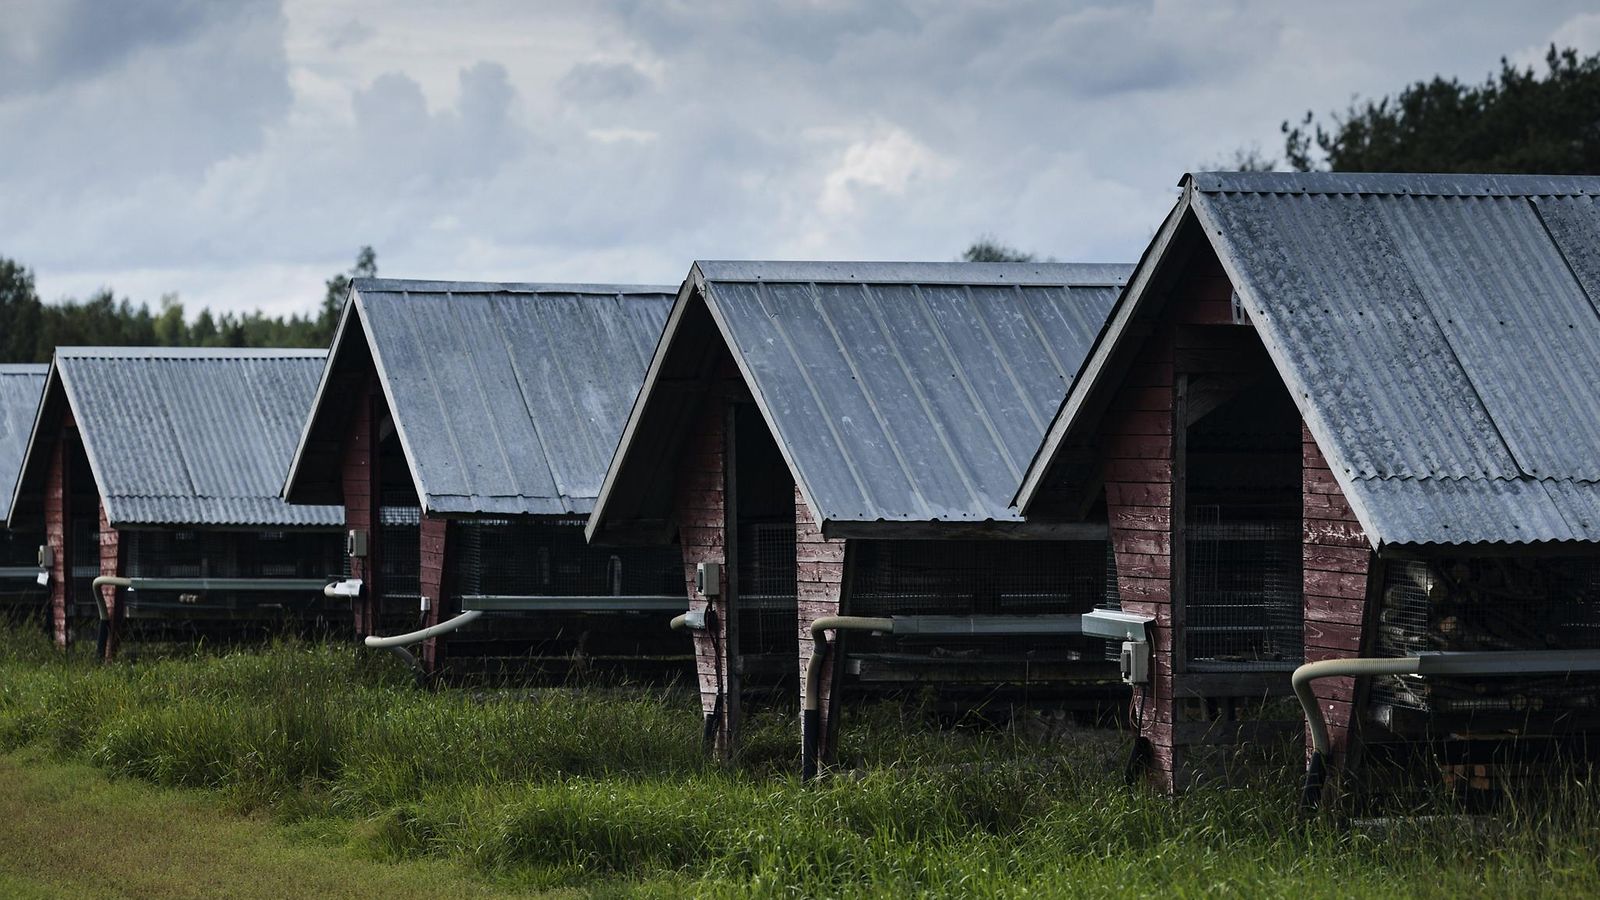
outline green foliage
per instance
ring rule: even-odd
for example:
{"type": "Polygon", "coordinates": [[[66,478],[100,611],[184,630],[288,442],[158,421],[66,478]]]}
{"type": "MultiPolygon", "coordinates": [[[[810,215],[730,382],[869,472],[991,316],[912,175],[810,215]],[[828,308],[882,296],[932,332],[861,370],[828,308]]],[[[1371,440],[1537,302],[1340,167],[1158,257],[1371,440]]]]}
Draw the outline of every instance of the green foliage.
{"type": "Polygon", "coordinates": [[[962,253],[961,260],[968,262],[1033,262],[1036,258],[1034,254],[1022,251],[1004,244],[992,235],[982,235],[962,253]]]}
{"type": "Polygon", "coordinates": [[[606,894],[677,896],[1003,896],[1284,895],[1337,896],[1588,895],[1600,890],[1591,850],[1600,839],[1600,806],[1582,785],[1544,805],[1518,807],[1493,820],[1441,816],[1376,832],[1297,816],[1295,768],[1253,786],[1197,790],[1177,799],[1123,787],[1117,774],[1125,740],[1110,732],[1031,733],[976,724],[934,727],[925,711],[886,704],[850,710],[841,733],[841,764],[818,784],[801,784],[780,745],[798,742],[793,712],[764,712],[749,721],[745,736],[758,750],[738,766],[715,766],[701,755],[698,699],[688,692],[605,689],[418,691],[391,658],[352,648],[283,643],[264,650],[97,665],[87,652],[57,655],[40,636],[0,633],[0,751],[26,747],[92,763],[113,774],[218,791],[246,808],[265,809],[322,843],[344,841],[372,857],[398,862],[429,858],[472,865],[498,882],[606,894]]]}
{"type": "Polygon", "coordinates": [[[1581,58],[1574,49],[1559,50],[1552,44],[1546,58],[1546,72],[1541,76],[1531,68],[1521,70],[1502,58],[1500,72],[1477,86],[1439,77],[1407,86],[1398,95],[1351,106],[1344,114],[1334,114],[1326,126],[1309,112],[1299,123],[1282,123],[1287,164],[1300,172],[1322,167],[1337,171],[1454,172],[1564,174],[1600,174],[1600,54],[1581,58]]]}
{"type": "Polygon", "coordinates": [[[126,298],[118,300],[110,290],[103,290],[84,300],[70,299],[60,303],[44,303],[37,294],[33,272],[15,261],[0,257],[0,362],[48,362],[56,346],[207,346],[230,347],[317,347],[329,344],[352,278],[377,275],[375,254],[371,247],[362,247],[352,268],[326,281],[327,293],[315,315],[268,316],[260,311],[215,314],[208,308],[202,309],[190,323],[183,305],[175,295],[163,295],[155,312],[145,303],[134,304],[126,298]]]}

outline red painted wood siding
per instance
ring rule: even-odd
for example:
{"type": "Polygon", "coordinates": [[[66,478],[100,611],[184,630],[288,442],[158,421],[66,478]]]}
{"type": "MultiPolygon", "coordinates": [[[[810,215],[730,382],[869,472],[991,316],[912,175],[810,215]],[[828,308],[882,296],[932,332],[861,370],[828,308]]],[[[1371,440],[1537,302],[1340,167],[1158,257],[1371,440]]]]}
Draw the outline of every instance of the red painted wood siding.
{"type": "MultiPolygon", "coordinates": [[[[445,585],[449,524],[446,519],[426,515],[420,521],[420,594],[431,602],[424,618],[424,626],[431,626],[439,623],[443,616],[446,599],[445,585]]],[[[438,662],[439,650],[439,639],[433,638],[423,642],[421,661],[426,669],[434,671],[438,662]]]]}
{"type": "Polygon", "coordinates": [[[1152,640],[1152,681],[1133,698],[1134,710],[1143,721],[1142,733],[1152,744],[1154,777],[1161,787],[1172,788],[1174,767],[1173,728],[1175,710],[1172,659],[1172,592],[1171,569],[1173,428],[1173,333],[1169,326],[1149,336],[1109,408],[1102,426],[1103,468],[1108,518],[1123,609],[1155,618],[1152,640]]]}
{"type": "Polygon", "coordinates": [[[53,564],[50,571],[49,602],[52,635],[57,647],[66,648],[69,639],[68,620],[68,599],[70,563],[68,555],[70,543],[66,534],[70,517],[69,505],[68,438],[64,428],[52,448],[46,480],[44,507],[46,540],[53,554],[53,564]]]}
{"type": "MultiPolygon", "coordinates": [[[[803,675],[815,650],[810,630],[812,623],[818,618],[840,614],[847,545],[846,540],[824,538],[819,523],[797,487],[795,493],[796,535],[796,577],[799,639],[798,656],[799,672],[803,675]]],[[[840,668],[838,654],[834,654],[831,664],[824,671],[820,689],[821,726],[820,730],[820,751],[823,759],[832,759],[834,749],[832,737],[836,732],[836,703],[833,687],[834,678],[840,668]]],[[[804,703],[804,677],[801,681],[801,698],[804,703]]]]}
{"type": "MultiPolygon", "coordinates": [[[[1303,496],[1303,579],[1305,614],[1305,653],[1307,661],[1360,656],[1369,595],[1368,580],[1372,557],[1371,544],[1336,481],[1325,458],[1308,429],[1302,426],[1303,496]]],[[[1354,679],[1347,678],[1317,680],[1314,689],[1327,722],[1337,758],[1347,750],[1354,695],[1354,679]]]]}
{"type": "Polygon", "coordinates": [[[677,477],[675,507],[690,608],[715,612],[715,628],[693,633],[698,681],[704,714],[711,715],[721,697],[723,714],[716,735],[716,751],[723,756],[730,752],[737,725],[736,699],[732,693],[732,657],[724,599],[727,595],[725,504],[725,429],[727,402],[721,391],[713,390],[706,396],[690,434],[677,477]],[[712,600],[695,591],[697,565],[701,563],[717,563],[723,568],[718,599],[712,600]]]}
{"type": "MultiPolygon", "coordinates": [[[[111,526],[105,505],[103,501],[99,505],[99,575],[114,577],[122,575],[122,563],[120,551],[120,532],[111,526]]],[[[112,587],[101,587],[101,591],[110,624],[105,656],[108,661],[115,657],[119,646],[122,617],[117,590],[112,587]]]]}

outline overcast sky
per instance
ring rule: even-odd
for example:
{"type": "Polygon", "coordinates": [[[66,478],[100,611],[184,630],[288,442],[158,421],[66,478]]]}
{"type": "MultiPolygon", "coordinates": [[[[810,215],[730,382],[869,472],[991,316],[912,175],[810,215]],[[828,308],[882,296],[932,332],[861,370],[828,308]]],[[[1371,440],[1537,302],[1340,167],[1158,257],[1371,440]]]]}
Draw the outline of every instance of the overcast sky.
{"type": "Polygon", "coordinates": [[[1600,50],[1600,17],[1581,2],[1303,2],[1005,3],[839,0],[784,2],[421,0],[0,0],[0,252],[33,267],[46,300],[107,287],[140,301],[176,291],[188,305],[284,312],[312,308],[328,275],[349,265],[361,243],[375,246],[383,275],[451,279],[678,283],[694,258],[952,259],[979,233],[1064,261],[1135,260],[1172,200],[1177,177],[1253,143],[1280,156],[1279,122],[1311,108],[1323,113],[1441,72],[1481,80],[1503,56],[1538,62],[1548,42],[1600,50]]]}

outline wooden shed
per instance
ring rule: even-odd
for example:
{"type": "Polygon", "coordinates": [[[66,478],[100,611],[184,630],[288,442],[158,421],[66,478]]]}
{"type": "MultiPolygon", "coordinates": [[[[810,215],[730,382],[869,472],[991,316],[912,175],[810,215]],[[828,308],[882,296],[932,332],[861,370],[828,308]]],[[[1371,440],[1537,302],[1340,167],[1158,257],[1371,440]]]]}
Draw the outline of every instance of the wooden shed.
{"type": "Polygon", "coordinates": [[[310,403],[324,351],[154,348],[57,348],[34,419],[9,515],[10,527],[39,527],[46,535],[51,617],[56,642],[64,646],[83,622],[97,622],[105,654],[113,654],[125,622],[146,632],[183,635],[206,629],[217,634],[316,622],[327,610],[322,586],[342,573],[337,508],[289,506],[277,496],[299,423],[310,403]],[[95,589],[95,579],[116,579],[118,583],[95,589]]]}
{"type": "Polygon", "coordinates": [[[1041,264],[697,262],[679,294],[587,526],[592,542],[681,546],[707,727],[724,754],[734,745],[744,704],[777,688],[792,692],[817,649],[832,646],[814,625],[843,613],[882,622],[875,634],[854,634],[830,657],[804,707],[821,715],[821,756],[828,755],[840,677],[859,689],[935,685],[947,694],[1024,685],[1039,698],[1066,682],[1103,696],[1119,689],[1103,643],[1081,636],[1078,617],[1106,598],[1109,560],[1103,523],[1027,524],[1007,505],[1029,457],[1128,272],[1127,266],[1041,264]]]}
{"type": "MultiPolygon", "coordinates": [[[[15,485],[27,447],[28,439],[43,390],[48,365],[0,365],[0,486],[0,521],[9,514],[12,493],[7,488],[15,485]]],[[[41,616],[47,591],[39,581],[38,549],[44,542],[43,527],[24,527],[18,530],[0,529],[0,606],[7,618],[15,620],[41,616]]]]}
{"type": "MultiPolygon", "coordinates": [[[[1106,500],[1123,609],[1154,619],[1154,678],[1135,700],[1159,782],[1180,787],[1214,771],[1205,757],[1299,732],[1298,709],[1273,724],[1269,699],[1289,695],[1291,672],[1304,661],[1363,656],[1447,662],[1466,652],[1525,651],[1501,663],[1600,648],[1600,385],[1600,365],[1600,179],[1508,176],[1209,173],[1184,177],[1181,198],[1153,241],[1058,413],[1017,497],[1029,520],[1069,519],[1097,492],[1106,500]]],[[[1563,670],[1536,678],[1396,675],[1320,680],[1312,685],[1338,761],[1354,747],[1398,748],[1426,738],[1454,779],[1467,765],[1478,779],[1498,737],[1580,736],[1600,722],[1600,683],[1563,670]]]]}
{"type": "Polygon", "coordinates": [[[559,675],[578,663],[626,670],[687,669],[689,642],[664,626],[682,602],[677,555],[669,549],[599,550],[586,546],[582,527],[670,306],[673,289],[643,286],[471,283],[360,279],[355,280],[282,492],[291,503],[339,503],[351,541],[350,573],[361,583],[353,602],[354,628],[364,636],[434,626],[463,611],[483,611],[485,617],[445,637],[424,642],[421,664],[431,669],[442,662],[440,643],[459,666],[509,665],[559,675]]]}

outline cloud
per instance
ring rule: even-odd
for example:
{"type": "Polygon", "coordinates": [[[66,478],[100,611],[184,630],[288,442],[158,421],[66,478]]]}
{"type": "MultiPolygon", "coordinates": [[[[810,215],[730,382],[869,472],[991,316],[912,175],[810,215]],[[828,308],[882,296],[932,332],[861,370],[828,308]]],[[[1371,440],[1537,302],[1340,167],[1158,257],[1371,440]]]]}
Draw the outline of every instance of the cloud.
{"type": "Polygon", "coordinates": [[[954,258],[979,233],[1058,259],[1136,259],[1171,202],[1179,173],[1256,142],[1271,156],[1281,119],[1344,107],[1352,96],[1378,96],[1439,72],[1480,79],[1509,50],[1545,46],[1554,34],[1588,42],[1597,18],[1582,0],[1514,7],[1483,0],[1354,0],[1350,2],[1023,0],[1001,4],[926,0],[552,0],[464,0],[446,7],[420,0],[262,0],[223,4],[191,0],[11,0],[0,42],[0,252],[34,266],[48,296],[106,283],[145,298],[176,289],[190,306],[311,308],[328,273],[346,267],[358,245],[375,244],[385,275],[454,278],[676,282],[694,257],[954,258]]]}
{"type": "Polygon", "coordinates": [[[376,29],[356,19],[350,19],[337,26],[327,35],[326,46],[329,51],[337,52],[358,46],[372,39],[377,33],[376,29]]]}
{"type": "Polygon", "coordinates": [[[562,96],[574,102],[583,103],[595,103],[631,99],[651,88],[651,80],[646,74],[630,63],[583,62],[573,66],[562,77],[557,86],[562,96]]]}
{"type": "Polygon", "coordinates": [[[890,128],[877,135],[854,142],[846,147],[837,166],[826,174],[818,207],[829,216],[848,216],[856,211],[858,195],[869,191],[891,196],[903,196],[914,183],[947,177],[955,167],[902,129],[890,128]]]}

